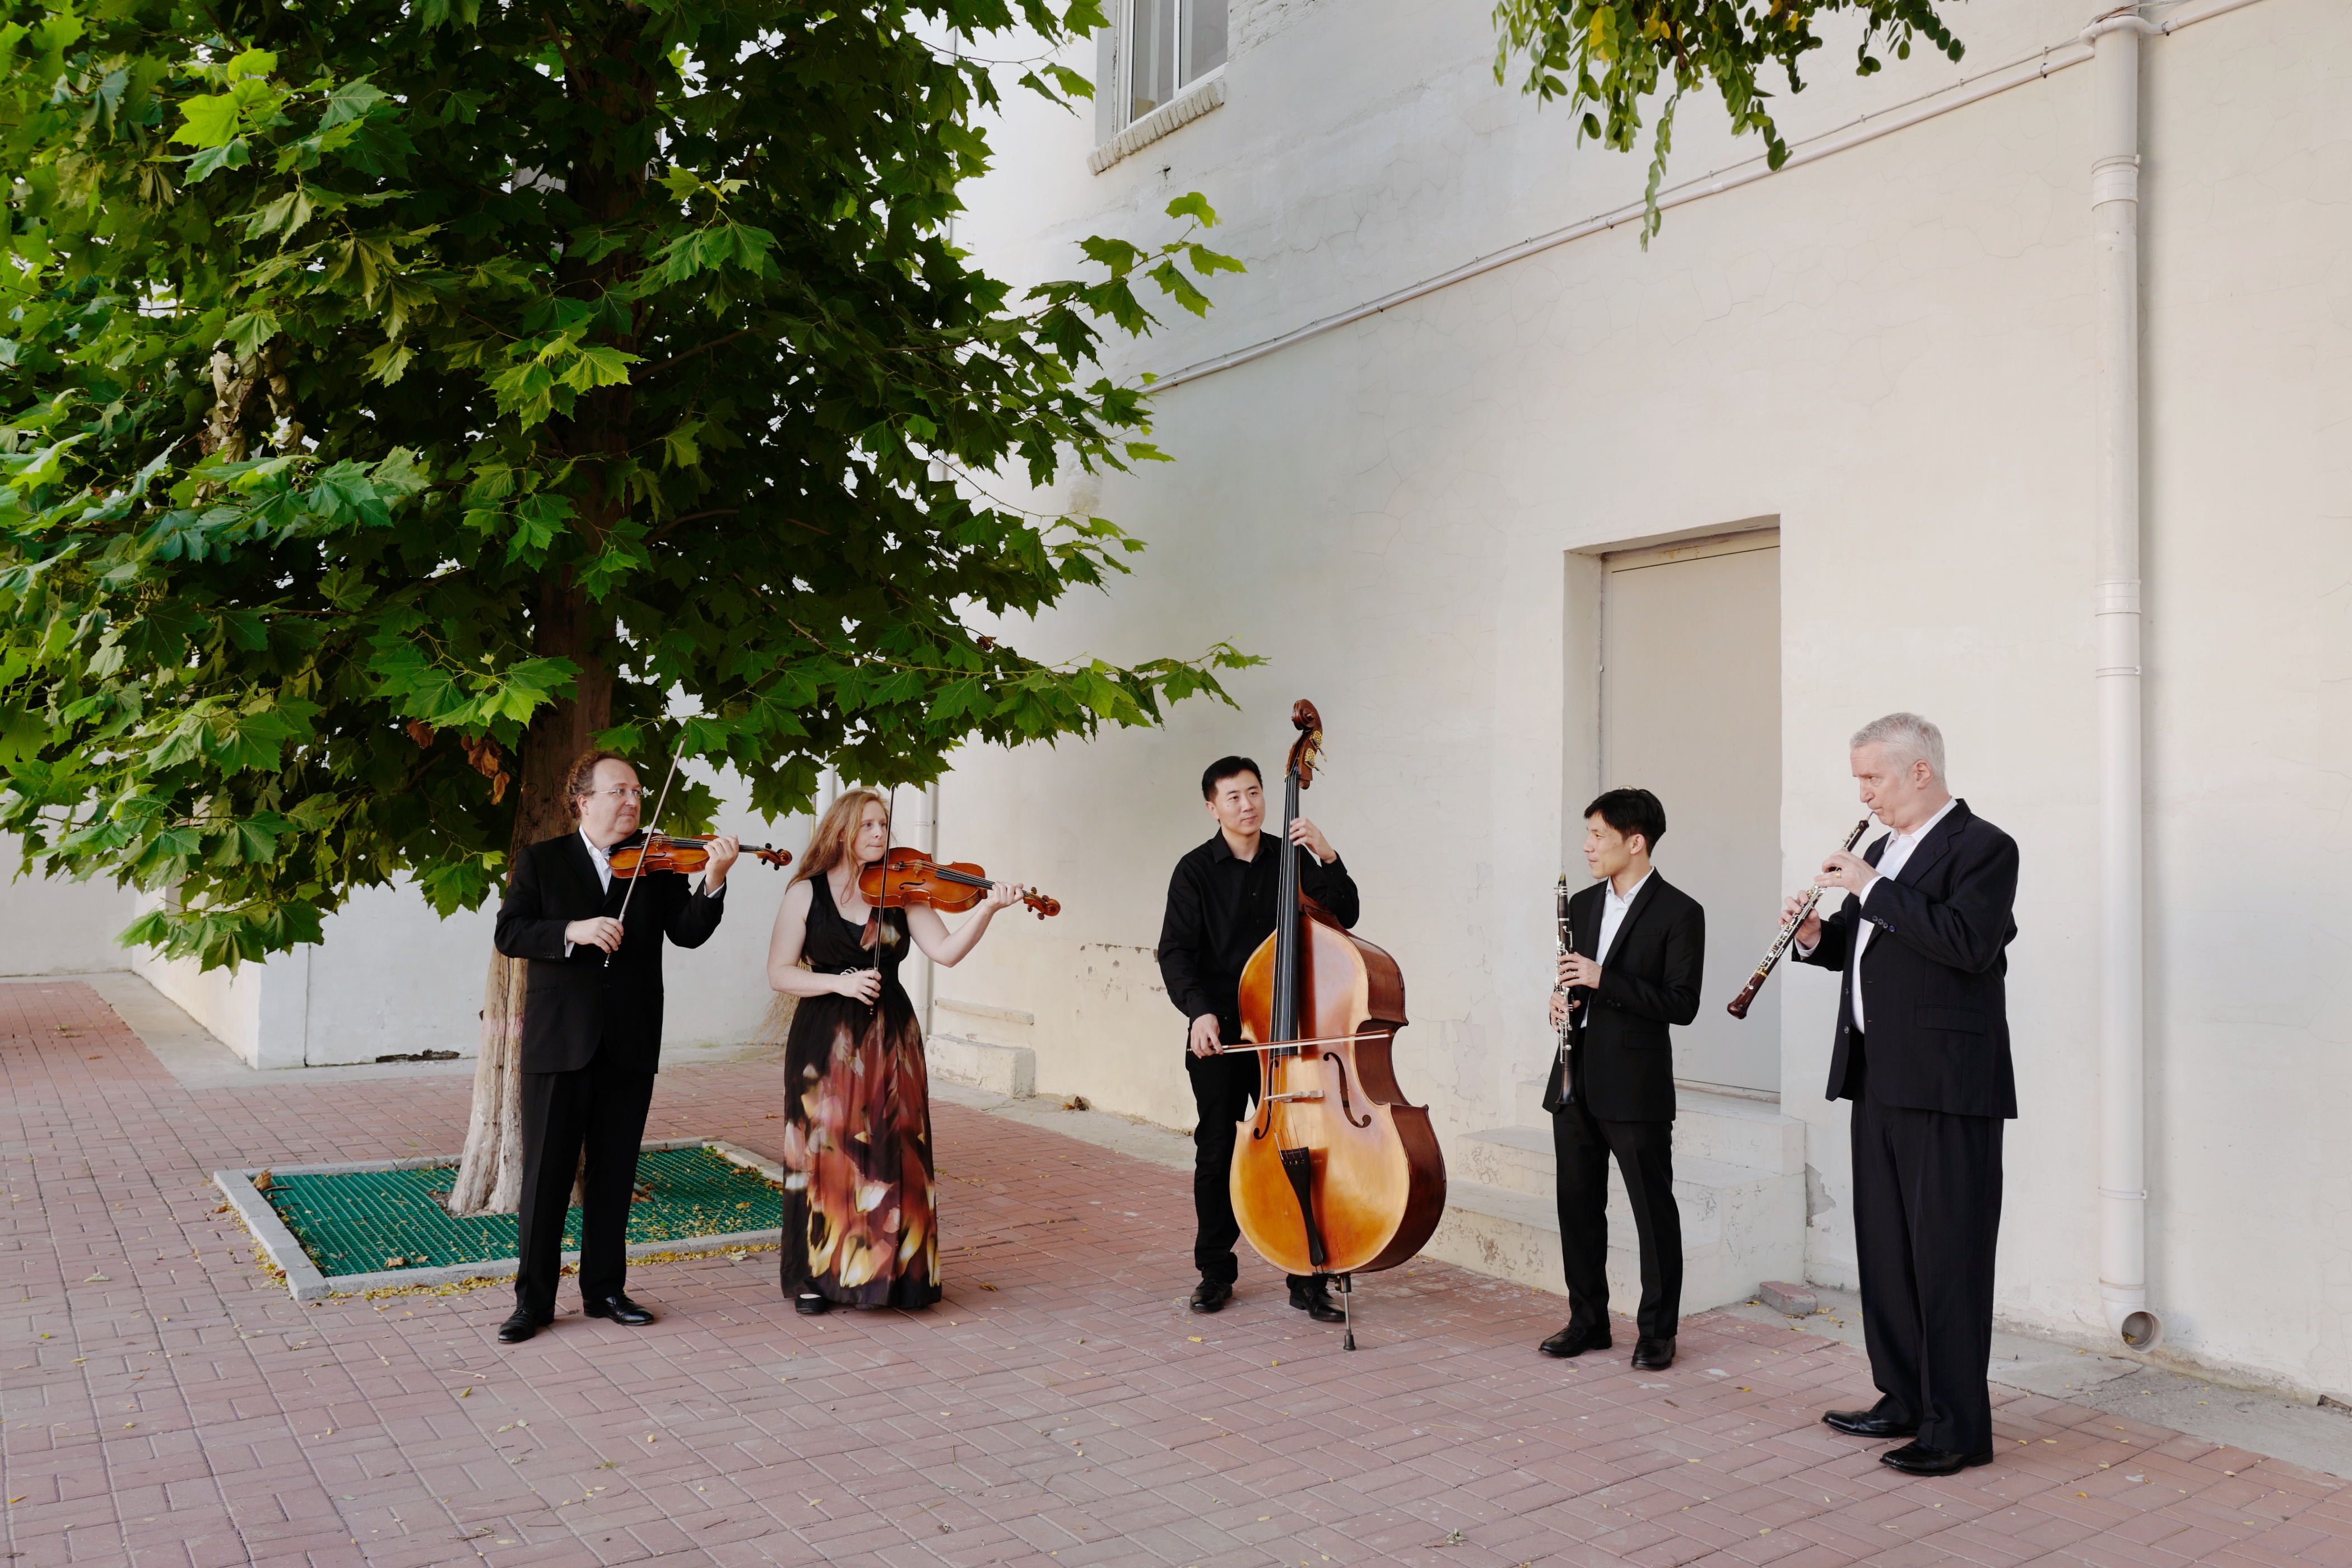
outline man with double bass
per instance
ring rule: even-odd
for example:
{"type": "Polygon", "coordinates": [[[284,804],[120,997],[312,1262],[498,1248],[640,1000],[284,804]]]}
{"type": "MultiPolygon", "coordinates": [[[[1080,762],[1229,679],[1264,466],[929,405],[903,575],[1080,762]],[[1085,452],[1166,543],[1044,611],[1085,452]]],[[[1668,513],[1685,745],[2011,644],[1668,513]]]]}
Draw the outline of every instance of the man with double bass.
{"type": "MultiPolygon", "coordinates": [[[[1873,1409],[1825,1412],[1824,1423],[1849,1436],[1913,1439],[1879,1458],[1906,1475],[1945,1476],[1993,1458],[1988,1375],[1996,1243],[2002,1195],[2002,1124],[2018,1113],[2005,1007],[2005,950],[2017,934],[2012,914],[2020,862],[2018,844],[1948,793],[1941,731],[1916,714],[1896,713],[1874,721],[1852,737],[1851,764],[1862,800],[1889,831],[1861,855],[1832,854],[1814,883],[1853,894],[1832,916],[1808,915],[1794,933],[1797,959],[1841,973],[1841,1004],[1826,1097],[1850,1099],[1853,1211],[1865,1344],[1881,1399],[1873,1409]]],[[[1783,922],[1802,906],[1790,898],[1783,922]]]]}
{"type": "MultiPolygon", "coordinates": [[[[1231,1300],[1239,1270],[1234,1248],[1241,1235],[1229,1185],[1238,1123],[1260,1088],[1260,1056],[1223,1048],[1242,1039],[1238,983],[1250,957],[1275,930],[1283,845],[1260,830],[1266,811],[1262,775],[1253,759],[1230,755],[1210,765],[1201,779],[1204,803],[1219,831],[1180,860],[1171,877],[1158,951],[1163,981],[1171,1002],[1190,1020],[1187,1067],[1196,1108],[1194,1196],[1196,1213],[1194,1260],[1201,1279],[1188,1303],[1195,1312],[1216,1313],[1231,1300]]],[[[1358,891],[1338,853],[1316,824],[1301,816],[1292,821],[1289,852],[1298,857],[1303,890],[1349,928],[1360,913],[1358,891]]],[[[1288,1276],[1290,1304],[1319,1322],[1340,1322],[1345,1315],[1321,1277],[1288,1276]]]]}

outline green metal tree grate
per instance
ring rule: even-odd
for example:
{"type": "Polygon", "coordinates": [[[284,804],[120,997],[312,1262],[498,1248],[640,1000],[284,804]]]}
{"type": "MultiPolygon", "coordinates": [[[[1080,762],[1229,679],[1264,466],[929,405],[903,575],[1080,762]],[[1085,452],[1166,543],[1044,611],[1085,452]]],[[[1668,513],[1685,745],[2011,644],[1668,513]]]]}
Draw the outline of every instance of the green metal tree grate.
{"type": "MultiPolygon", "coordinates": [[[[329,1277],[512,1259],[518,1251],[518,1220],[513,1215],[452,1218],[441,1205],[456,1173],[446,1167],[277,1176],[265,1196],[317,1267],[329,1277]]],[[[638,1162],[637,1198],[631,1207],[627,1239],[632,1244],[770,1229],[781,1225],[781,1191],[762,1176],[704,1146],[645,1152],[638,1162]]],[[[576,1207],[566,1214],[564,1249],[577,1249],[581,1215],[576,1207]]]]}

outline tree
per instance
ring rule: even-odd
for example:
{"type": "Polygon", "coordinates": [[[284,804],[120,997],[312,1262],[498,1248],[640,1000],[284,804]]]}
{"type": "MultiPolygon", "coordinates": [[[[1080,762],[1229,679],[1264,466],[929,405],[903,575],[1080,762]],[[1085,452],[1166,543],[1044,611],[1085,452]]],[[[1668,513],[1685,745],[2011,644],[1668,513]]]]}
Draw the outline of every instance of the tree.
{"type": "MultiPolygon", "coordinates": [[[[895,0],[834,9],[781,0],[219,0],[0,1],[0,125],[11,203],[0,457],[0,816],[40,869],[174,892],[124,936],[212,967],[307,944],[352,890],[411,874],[444,915],[488,898],[516,847],[563,830],[566,764],[592,743],[731,766],[765,815],[806,810],[822,767],[879,784],[928,782],[967,740],[1008,744],[1147,723],[1249,659],[1221,643],[1192,657],[1047,666],[964,622],[1037,612],[1076,587],[1101,587],[1140,544],[1101,518],[1030,516],[983,493],[999,469],[1044,486],[1060,470],[1153,459],[1141,388],[1086,376],[1103,329],[1149,330],[1138,279],[1200,312],[1198,277],[1239,266],[1198,243],[1214,215],[1196,194],[1168,208],[1188,228],[1158,248],[1087,239],[1095,275],[1012,297],[949,243],[958,185],[985,169],[992,77],[965,45],[1021,21],[1052,45],[1102,23],[1094,1],[895,0]]],[[[458,1211],[511,1207],[521,967],[493,957],[458,1211]]],[[[712,796],[681,786],[664,827],[707,821],[712,796]]],[[[1045,64],[1021,80],[1052,98],[1087,90],[1083,79],[1045,64]]]]}
{"type": "Polygon", "coordinates": [[[1789,153],[1768,109],[1770,95],[1757,79],[1769,62],[1780,66],[1791,95],[1804,89],[1799,68],[1803,55],[1823,46],[1814,24],[1824,16],[1853,12],[1864,26],[1856,57],[1857,75],[1869,76],[1884,68],[1876,49],[1890,47],[1896,58],[1907,58],[1919,35],[1955,62],[1965,49],[1936,11],[1939,0],[1768,0],[1760,7],[1751,0],[1498,0],[1492,16],[1498,34],[1496,80],[1507,82],[1514,55],[1524,59],[1522,90],[1545,102],[1567,97],[1570,113],[1580,112],[1580,140],[1590,137],[1618,152],[1630,151],[1643,125],[1641,100],[1672,84],[1658,110],[1644,197],[1643,248],[1663,221],[1656,201],[1670,152],[1675,113],[1683,93],[1712,82],[1723,99],[1735,134],[1760,133],[1769,169],[1780,170],[1789,153]]]}

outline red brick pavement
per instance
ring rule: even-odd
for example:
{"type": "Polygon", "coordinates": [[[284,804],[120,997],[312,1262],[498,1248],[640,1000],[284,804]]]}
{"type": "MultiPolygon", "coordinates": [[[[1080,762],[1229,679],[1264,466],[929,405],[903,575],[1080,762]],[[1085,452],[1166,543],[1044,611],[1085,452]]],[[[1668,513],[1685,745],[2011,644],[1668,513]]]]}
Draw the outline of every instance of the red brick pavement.
{"type": "MultiPolygon", "coordinates": [[[[2341,1481],[2075,1406],[2010,1394],[1997,1411],[2000,1461],[1948,1482],[1907,1481],[1817,1423],[1821,1408],[1871,1400],[1860,1354],[1834,1343],[1713,1315],[1686,1321],[1675,1370],[1640,1375],[1617,1354],[1550,1364],[1532,1348],[1562,1317],[1559,1299],[1433,1263],[1365,1281],[1358,1354],[1287,1308],[1269,1270],[1253,1266],[1225,1314],[1192,1319],[1171,1305],[1189,1285],[1186,1184],[1171,1171],[953,1106],[939,1106],[949,1300],[934,1312],[794,1318],[776,1294],[772,1253],[640,1268],[632,1289],[664,1316],[642,1331],[566,1315],[526,1346],[495,1344],[504,1291],[293,1305],[205,1182],[219,1166],[450,1150],[462,1132],[464,1079],[186,1092],[85,986],[52,981],[0,987],[0,1156],[7,1198],[0,1366],[6,1563],[25,1564],[1957,1564],[2158,1568],[2184,1563],[2352,1568],[2352,1504],[2341,1481]]],[[[662,1076],[652,1135],[713,1134],[773,1152],[772,1066],[695,1066],[662,1076]]]]}

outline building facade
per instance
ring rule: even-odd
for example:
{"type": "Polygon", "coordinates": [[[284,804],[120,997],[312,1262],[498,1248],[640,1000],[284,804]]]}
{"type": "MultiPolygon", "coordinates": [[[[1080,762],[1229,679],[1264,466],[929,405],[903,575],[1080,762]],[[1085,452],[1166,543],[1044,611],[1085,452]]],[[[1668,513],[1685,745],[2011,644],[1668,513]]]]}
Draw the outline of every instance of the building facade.
{"type": "Polygon", "coordinates": [[[2023,1110],[2009,1131],[1999,1302],[2005,1319],[2112,1350],[2135,1282],[2170,1355],[2245,1377],[2352,1399],[2352,493],[2344,432],[2352,409],[2352,10],[2326,0],[2147,5],[2122,49],[2084,31],[2109,5],[1984,0],[1953,10],[1967,59],[1914,58],[1862,79],[1834,40],[1777,112],[1797,156],[1769,175],[1706,102],[1683,105],[1663,231],[1644,252],[1636,235],[1643,160],[1577,144],[1572,120],[1496,83],[1486,5],[1394,0],[1125,0],[1111,35],[1068,61],[1103,82],[1091,119],[1011,99],[958,242],[1024,283],[1072,274],[1086,234],[1167,236],[1166,202],[1197,189],[1223,218],[1209,242],[1245,261],[1203,321],[1171,308],[1111,369],[1160,376],[1155,438],[1177,461],[1066,481],[1037,505],[1109,517],[1150,542],[1131,578],[1014,633],[1037,653],[1130,659],[1233,641],[1268,661],[1230,683],[1239,711],[1188,704],[1165,731],[961,758],[938,807],[942,848],[1054,892],[1066,914],[990,942],[938,987],[934,1022],[960,1060],[1019,1060],[1041,1088],[1178,1126],[1190,1122],[1179,1019],[1160,988],[1153,953],[1168,869],[1213,829],[1194,789],[1203,762],[1239,750],[1279,771],[1292,698],[1314,697],[1328,723],[1329,762],[1306,800],[1363,887],[1362,931],[1401,959],[1412,1004],[1399,1073],[1433,1111],[1454,1180],[1441,1253],[1559,1288],[1541,1111],[1554,877],[1581,878],[1580,808],[1603,786],[1653,787],[1670,814],[1656,863],[1708,907],[1707,998],[1677,1058],[1693,1308],[1791,1270],[1832,1285],[1853,1280],[1843,1107],[1822,1101],[1835,983],[1810,969],[1777,975],[1744,1024],[1723,1009],[1773,935],[1779,901],[1856,821],[1845,737],[1879,713],[1915,708],[1945,727],[1954,790],[2023,847],[2010,1002],[2023,1110]]]}
{"type": "MultiPolygon", "coordinates": [[[[2010,1322],[2118,1350],[2117,1286],[2143,1286],[2163,1357],[2352,1402],[2352,10],[2336,0],[2195,0],[2144,6],[2126,77],[2090,3],[1979,0],[1954,10],[1967,60],[1915,58],[1858,80],[1834,42],[1778,112],[1797,156],[1770,175],[1698,100],[1684,105],[1661,235],[1637,243],[1642,160],[1577,144],[1572,121],[1496,84],[1484,0],[1116,0],[1113,30],[1066,60],[1100,83],[1092,114],[1072,117],[1013,92],[958,238],[995,274],[1030,282],[1073,273],[1084,235],[1168,235],[1167,201],[1198,189],[1224,219],[1208,240],[1247,263],[1203,321],[1173,308],[1111,369],[1159,376],[1156,438],[1178,461],[1065,481],[1036,505],[1110,517],[1150,542],[1131,576],[1010,633],[1034,653],[1134,660],[1231,640],[1268,661],[1228,682],[1238,707],[1185,704],[1164,730],[961,758],[932,802],[902,800],[902,833],[1057,895],[1058,920],[1012,919],[935,988],[934,1065],[942,1074],[1189,1125],[1181,1020],[1160,989],[1154,950],[1169,869],[1213,830],[1194,787],[1205,761],[1238,750],[1279,773],[1292,699],[1312,696],[1328,721],[1328,766],[1305,800],[1362,886],[1362,932],[1401,960],[1411,1006],[1399,1076],[1431,1109],[1454,1178],[1441,1255],[1559,1289],[1543,1113],[1555,877],[1581,878],[1580,808],[1603,786],[1647,785],[1668,807],[1658,867],[1707,905],[1707,997],[1676,1049],[1690,1308],[1745,1297],[1762,1278],[1853,1281],[1844,1107],[1822,1101],[1835,987],[1811,969],[1778,974],[1744,1023],[1722,1010],[1773,935],[1779,901],[1856,821],[1845,737],[1871,716],[1910,707],[1945,727],[1954,789],[2021,843],[2024,868],[2009,978],[2022,1113],[2010,1128],[1998,1309],[2010,1322]]],[[[258,1069],[473,1047],[491,912],[439,923],[411,891],[374,891],[328,922],[326,946],[226,974],[135,960],[141,971],[258,1069]]],[[[719,937],[671,969],[670,1045],[749,1040],[769,1003],[761,965],[782,878],[745,868],[719,937]]],[[[0,900],[11,974],[119,967],[131,894],[19,881],[0,900]]]]}

